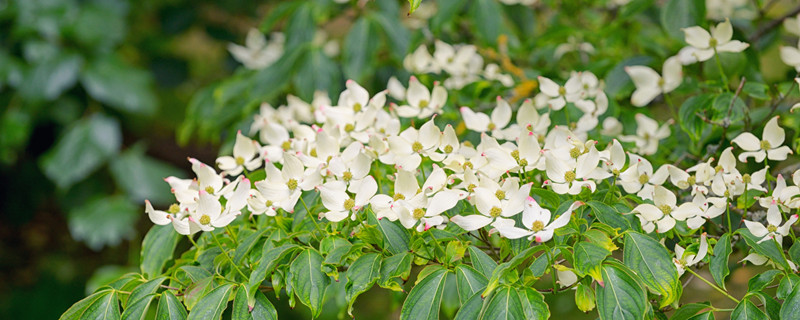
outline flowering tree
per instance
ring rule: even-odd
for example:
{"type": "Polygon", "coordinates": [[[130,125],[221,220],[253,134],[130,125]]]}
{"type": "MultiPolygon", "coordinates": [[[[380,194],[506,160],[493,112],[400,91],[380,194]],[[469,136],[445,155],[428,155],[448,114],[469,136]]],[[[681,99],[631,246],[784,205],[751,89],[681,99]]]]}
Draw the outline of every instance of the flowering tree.
{"type": "MultiPolygon", "coordinates": [[[[799,31],[798,20],[786,15],[771,21],[749,3],[670,1],[661,9],[646,1],[612,1],[597,11],[625,21],[649,17],[649,10],[662,13],[662,33],[686,42],[680,50],[650,42],[655,58],[623,60],[574,38],[549,49],[555,60],[619,59],[617,66],[545,71],[516,65],[526,59],[503,32],[494,50],[430,39],[401,58],[407,77],[390,76],[378,90],[369,90],[354,80],[345,81],[341,92],[305,92],[306,100],[288,94],[277,109],[264,101],[255,115],[247,114],[249,128],[232,135],[233,147],[212,164],[188,158],[196,177],[167,177],[176,203],[167,208],[155,208],[147,201],[145,212],[154,225],[142,244],[141,273],[125,275],[75,304],[62,317],[217,318],[229,309],[233,318],[278,318],[269,296],[285,294],[291,307],[299,301],[317,318],[326,302],[344,296],[338,306],[352,315],[356,298],[374,286],[403,293],[400,319],[438,319],[441,313],[459,319],[547,319],[551,313],[544,295],[574,293],[576,309],[607,319],[712,319],[715,313],[735,319],[794,319],[800,300],[796,262],[800,254],[794,231],[800,208],[800,170],[796,170],[800,118],[790,112],[798,84],[781,75],[770,88],[757,63],[763,34],[782,35],[781,20],[790,34],[799,31]],[[747,292],[734,294],[725,289],[733,252],[741,253],[744,263],[769,267],[749,281],[747,292]],[[699,280],[736,303],[729,309],[683,298],[683,287],[699,280]],[[728,17],[757,28],[747,42],[728,17]],[[175,246],[184,239],[191,244],[175,257],[175,246]]],[[[273,35],[269,41],[256,31],[249,33],[246,47],[231,45],[231,53],[248,68],[277,72],[293,53],[327,61],[338,55],[338,43],[318,34],[313,51],[286,51],[292,36],[273,35]]],[[[350,31],[368,33],[385,15],[366,10],[350,31]]],[[[503,8],[497,2],[476,1],[469,10],[476,15],[503,8]]],[[[790,67],[798,66],[797,48],[782,47],[779,54],[790,67]]],[[[352,68],[352,51],[346,51],[343,68],[354,78],[372,79],[352,68]]],[[[513,4],[513,10],[547,10],[542,4],[513,4]]],[[[425,17],[415,17],[408,28],[426,28],[425,17]]],[[[218,87],[254,85],[242,79],[218,87]]],[[[427,2],[411,1],[419,16],[427,2]]],[[[243,74],[263,81],[261,70],[243,74]]]]}

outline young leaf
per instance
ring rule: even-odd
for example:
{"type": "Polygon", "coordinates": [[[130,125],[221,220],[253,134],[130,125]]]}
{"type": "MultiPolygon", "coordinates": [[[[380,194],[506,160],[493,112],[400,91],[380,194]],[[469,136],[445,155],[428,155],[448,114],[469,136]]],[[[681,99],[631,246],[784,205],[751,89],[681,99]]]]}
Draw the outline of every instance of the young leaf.
{"type": "Polygon", "coordinates": [[[732,251],[731,244],[731,238],[729,232],[720,237],[713,249],[714,254],[711,258],[709,269],[715,282],[725,290],[725,279],[730,273],[728,265],[729,257],[732,251]]]}
{"type": "Polygon", "coordinates": [[[195,307],[189,312],[188,320],[215,319],[220,319],[224,311],[227,307],[229,295],[234,288],[234,284],[225,284],[214,289],[201,298],[195,307]]]}
{"type": "Polygon", "coordinates": [[[292,288],[301,302],[310,308],[314,318],[318,317],[321,311],[324,294],[329,282],[329,278],[321,271],[320,266],[323,260],[322,256],[315,250],[308,249],[301,252],[290,265],[291,282],[292,288]]]}
{"type": "Polygon", "coordinates": [[[396,280],[399,278],[403,281],[407,280],[410,274],[413,257],[412,253],[404,252],[405,253],[400,253],[384,259],[381,265],[381,274],[380,281],[378,282],[381,287],[402,292],[403,290],[401,284],[403,283],[396,280]]]}
{"type": "Polygon", "coordinates": [[[529,247],[519,254],[515,256],[510,260],[500,265],[494,269],[488,283],[486,288],[482,294],[482,297],[486,297],[498,286],[500,279],[504,276],[507,271],[512,270],[529,258],[535,253],[547,248],[542,245],[533,247],[529,247]]]}
{"type": "Polygon", "coordinates": [[[677,271],[673,263],[669,253],[664,246],[654,239],[639,233],[631,232],[626,235],[624,249],[624,263],[641,277],[642,281],[647,287],[661,295],[660,307],[666,306],[680,298],[682,292],[682,288],[677,271]]]}
{"type": "Polygon", "coordinates": [[[575,270],[580,276],[591,275],[596,279],[599,279],[600,275],[599,271],[604,259],[612,253],[600,245],[590,242],[583,241],[576,244],[573,251],[575,270]]]}
{"type": "Polygon", "coordinates": [[[409,15],[411,15],[420,5],[422,1],[423,0],[408,0],[410,7],[408,14],[409,15]]]}
{"type": "Polygon", "coordinates": [[[412,289],[402,306],[400,320],[423,320],[438,319],[441,302],[444,291],[444,287],[448,271],[444,269],[438,269],[424,278],[416,285],[412,289]]]}

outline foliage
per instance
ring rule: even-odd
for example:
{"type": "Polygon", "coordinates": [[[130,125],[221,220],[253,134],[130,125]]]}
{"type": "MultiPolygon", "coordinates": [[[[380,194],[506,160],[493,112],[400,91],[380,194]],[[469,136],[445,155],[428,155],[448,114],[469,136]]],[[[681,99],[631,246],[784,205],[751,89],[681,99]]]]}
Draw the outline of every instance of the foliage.
{"type": "MultiPolygon", "coordinates": [[[[481,1],[423,1],[410,17],[393,1],[337,4],[325,1],[287,2],[274,6],[262,23],[262,31],[283,30],[286,35],[250,33],[245,46],[230,46],[231,53],[246,66],[231,77],[196,94],[190,104],[179,138],[220,139],[225,132],[234,146],[215,161],[220,172],[196,159],[189,159],[197,179],[167,178],[178,203],[160,211],[147,202],[146,213],[155,224],[143,244],[141,273],[124,275],[72,306],[61,318],[142,316],[160,318],[277,317],[276,307],[266,296],[287,297],[288,306],[305,305],[314,319],[328,306],[357,315],[359,297],[375,286],[399,293],[401,319],[476,318],[546,319],[554,312],[544,297],[574,290],[576,308],[603,319],[712,318],[716,314],[738,318],[777,319],[792,314],[797,294],[795,223],[800,202],[800,171],[796,171],[800,118],[789,112],[798,96],[794,71],[779,70],[775,48],[799,31],[798,19],[767,15],[759,7],[721,7],[717,2],[669,1],[662,7],[651,1],[570,2],[553,11],[550,2],[515,4],[481,1]],[[725,288],[733,257],[747,256],[743,261],[768,269],[749,280],[747,292],[736,296],[725,288]],[[730,299],[736,306],[728,310],[705,301],[686,301],[683,289],[687,282],[701,282],[730,299]],[[343,34],[324,34],[307,26],[330,26],[342,19],[349,21],[343,34]],[[175,246],[185,238],[192,244],[175,257],[175,246]],[[700,275],[707,266],[713,280],[700,275]]],[[[779,59],[794,67],[792,41],[779,59]]],[[[75,135],[91,133],[93,128],[79,128],[75,135]]]]}

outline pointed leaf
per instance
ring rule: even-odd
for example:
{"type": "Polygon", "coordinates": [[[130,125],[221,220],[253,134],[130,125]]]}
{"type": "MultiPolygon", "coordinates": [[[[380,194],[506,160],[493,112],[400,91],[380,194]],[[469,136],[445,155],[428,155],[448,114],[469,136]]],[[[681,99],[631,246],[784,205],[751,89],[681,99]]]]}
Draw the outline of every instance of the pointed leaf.
{"type": "Polygon", "coordinates": [[[352,307],[358,295],[370,289],[376,281],[380,278],[381,258],[379,254],[375,253],[371,253],[359,257],[350,267],[347,271],[347,282],[345,285],[346,300],[348,301],[348,314],[352,315],[352,307]]]}
{"type": "MultiPolygon", "coordinates": [[[[741,300],[741,301],[731,313],[731,319],[744,320],[767,320],[768,318],[766,314],[761,310],[752,302],[746,298],[741,300]]],[[[786,318],[791,319],[792,317],[786,318]]]]}
{"type": "Polygon", "coordinates": [[[320,267],[323,261],[322,257],[316,250],[310,249],[306,249],[298,255],[290,265],[291,281],[292,289],[302,303],[309,307],[314,318],[318,317],[321,311],[324,294],[329,282],[329,278],[322,272],[320,267]]]}
{"type": "Polygon", "coordinates": [[[616,264],[605,264],[601,270],[604,285],[596,287],[596,298],[598,314],[601,320],[637,320],[643,318],[648,309],[647,295],[645,289],[635,280],[633,275],[616,264]]]}
{"type": "Polygon", "coordinates": [[[170,291],[168,290],[163,292],[159,300],[158,307],[156,313],[156,320],[181,320],[187,318],[187,311],[175,295],[170,291]]]}
{"type": "Polygon", "coordinates": [[[713,249],[714,254],[711,258],[709,269],[715,282],[725,290],[725,279],[730,273],[728,263],[730,255],[732,251],[731,244],[731,238],[729,232],[720,237],[713,249]]]}
{"type": "Polygon", "coordinates": [[[658,293],[662,296],[660,307],[666,306],[680,298],[682,292],[682,288],[677,271],[673,263],[669,253],[664,246],[654,239],[640,233],[633,232],[626,234],[624,249],[624,264],[636,273],[647,287],[658,293]]]}
{"type": "Polygon", "coordinates": [[[463,305],[476,292],[483,291],[488,283],[488,279],[482,274],[473,268],[463,264],[456,267],[454,271],[456,278],[456,282],[457,290],[460,302],[463,305]]]}
{"type": "Polygon", "coordinates": [[[468,249],[470,260],[473,267],[480,272],[487,278],[491,277],[492,273],[497,266],[496,262],[484,252],[478,248],[474,246],[470,246],[468,249]]]}
{"type": "Polygon", "coordinates": [[[440,269],[430,274],[414,286],[402,306],[400,320],[422,320],[439,319],[439,311],[443,294],[444,294],[444,288],[448,271],[444,269],[440,269]]]}
{"type": "Polygon", "coordinates": [[[140,268],[145,277],[153,277],[160,274],[166,263],[172,259],[175,248],[180,238],[180,234],[176,233],[172,225],[167,225],[161,226],[157,225],[153,225],[144,238],[140,255],[141,259],[140,264],[140,268]]]}
{"type": "Polygon", "coordinates": [[[200,299],[196,306],[189,312],[188,320],[216,319],[220,319],[224,311],[227,307],[229,297],[233,289],[235,288],[233,284],[225,284],[214,289],[200,299]]]}
{"type": "Polygon", "coordinates": [[[510,287],[504,286],[495,291],[486,307],[482,312],[481,319],[526,319],[524,309],[517,290],[510,287]]]}

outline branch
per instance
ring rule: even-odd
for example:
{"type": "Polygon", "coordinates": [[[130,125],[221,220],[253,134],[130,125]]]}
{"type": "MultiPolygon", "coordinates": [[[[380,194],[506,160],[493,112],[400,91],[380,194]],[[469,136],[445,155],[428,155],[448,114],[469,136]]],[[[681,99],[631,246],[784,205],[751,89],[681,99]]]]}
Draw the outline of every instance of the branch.
{"type": "Polygon", "coordinates": [[[776,19],[772,20],[761,28],[757,30],[754,34],[749,37],[748,40],[751,44],[758,41],[764,34],[779,26],[784,20],[800,13],[800,6],[798,6],[788,13],[776,19]]]}

